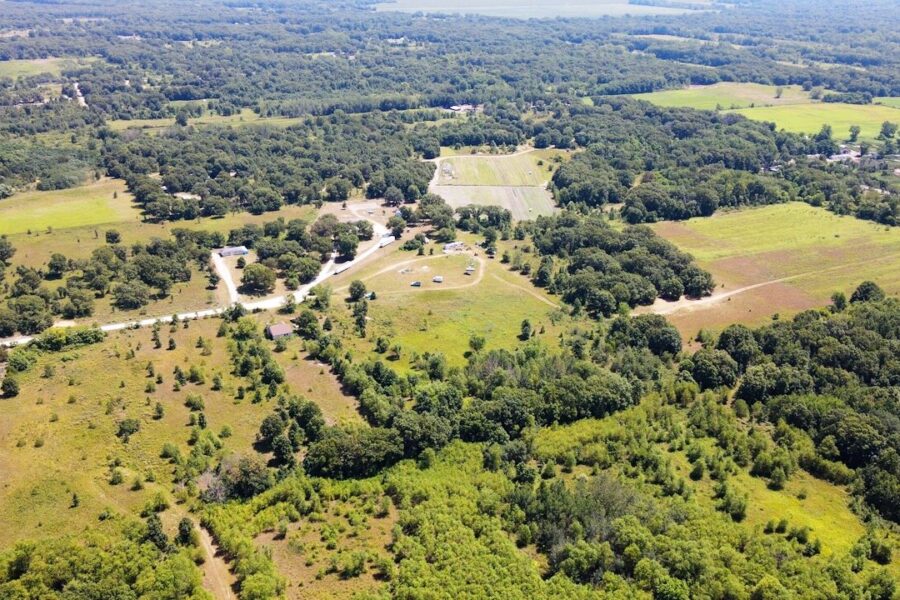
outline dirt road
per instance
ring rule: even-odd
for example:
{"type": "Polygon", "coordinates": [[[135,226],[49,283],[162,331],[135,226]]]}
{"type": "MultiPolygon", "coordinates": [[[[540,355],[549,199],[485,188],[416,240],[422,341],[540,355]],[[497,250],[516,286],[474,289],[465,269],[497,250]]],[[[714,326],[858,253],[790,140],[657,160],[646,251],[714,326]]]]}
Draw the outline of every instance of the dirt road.
{"type": "Polygon", "coordinates": [[[200,543],[206,559],[202,568],[204,574],[203,581],[204,588],[208,591],[218,600],[235,600],[235,595],[232,589],[236,579],[221,556],[217,554],[217,548],[210,534],[205,528],[200,527],[200,543]]]}

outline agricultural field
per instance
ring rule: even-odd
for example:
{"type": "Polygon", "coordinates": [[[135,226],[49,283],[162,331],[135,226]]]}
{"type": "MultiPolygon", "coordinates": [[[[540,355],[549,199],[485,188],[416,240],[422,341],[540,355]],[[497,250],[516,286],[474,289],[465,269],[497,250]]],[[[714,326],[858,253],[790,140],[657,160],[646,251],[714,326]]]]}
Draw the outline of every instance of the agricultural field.
{"type": "Polygon", "coordinates": [[[105,178],[82,186],[62,190],[22,192],[0,201],[0,235],[11,235],[32,232],[42,232],[51,229],[66,229],[136,221],[140,219],[140,211],[134,207],[123,180],[105,178]]]}
{"type": "Polygon", "coordinates": [[[785,316],[806,309],[827,304],[834,291],[850,292],[864,280],[874,280],[889,293],[900,293],[900,231],[850,217],[835,215],[823,209],[798,202],[722,213],[709,218],[699,218],[681,222],[667,222],[653,225],[655,231],[695,257],[699,265],[712,273],[718,285],[712,297],[697,301],[685,300],[674,303],[660,301],[650,310],[664,315],[676,325],[687,338],[693,338],[700,328],[720,329],[729,323],[736,322],[756,325],[766,322],[775,313],[785,316]]]}
{"type": "Polygon", "coordinates": [[[839,103],[816,103],[766,107],[745,108],[733,111],[755,120],[774,122],[778,128],[791,132],[813,134],[819,131],[826,124],[831,126],[836,139],[843,140],[849,136],[849,129],[853,124],[861,127],[860,140],[873,141],[879,133],[882,123],[886,121],[900,123],[900,108],[886,104],[859,105],[839,103]]]}
{"type": "Polygon", "coordinates": [[[0,61],[0,77],[9,77],[15,79],[19,77],[24,77],[44,74],[48,74],[56,77],[60,76],[63,70],[85,66],[98,59],[92,58],[46,58],[42,59],[12,60],[0,61]]]}
{"type": "Polygon", "coordinates": [[[710,110],[782,105],[809,104],[811,101],[808,93],[799,86],[782,86],[780,98],[777,93],[778,86],[750,83],[740,83],[725,82],[704,86],[692,86],[682,89],[669,90],[633,95],[635,99],[644,100],[660,106],[671,107],[683,107],[710,110]]]}
{"type": "Polygon", "coordinates": [[[633,97],[666,107],[684,107],[708,110],[725,110],[743,115],[753,120],[774,122],[778,128],[795,133],[816,133],[826,124],[831,125],[836,140],[845,140],[849,135],[850,125],[857,125],[861,127],[860,139],[870,141],[876,138],[884,121],[900,122],[900,99],[887,97],[875,98],[874,104],[862,105],[839,103],[827,103],[815,101],[799,86],[780,86],[783,94],[776,98],[776,86],[751,83],[737,83],[725,82],[703,86],[691,86],[687,88],[632,95],[633,97]]]}
{"type": "Polygon", "coordinates": [[[500,206],[510,210],[515,220],[529,220],[541,215],[550,215],[554,210],[553,199],[546,186],[552,175],[555,161],[565,156],[557,151],[549,150],[526,150],[510,155],[454,154],[436,159],[437,170],[428,190],[441,196],[454,208],[471,204],[500,206]]]}

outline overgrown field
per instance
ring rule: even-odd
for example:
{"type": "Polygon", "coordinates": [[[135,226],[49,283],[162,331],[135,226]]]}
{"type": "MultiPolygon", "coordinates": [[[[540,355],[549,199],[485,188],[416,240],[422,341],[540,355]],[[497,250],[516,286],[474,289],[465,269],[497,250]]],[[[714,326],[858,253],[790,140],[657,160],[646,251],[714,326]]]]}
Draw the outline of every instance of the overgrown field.
{"type": "Polygon", "coordinates": [[[654,225],[655,231],[694,256],[700,265],[712,273],[718,285],[712,300],[682,301],[678,306],[661,303],[656,305],[686,336],[693,337],[702,326],[717,329],[734,322],[756,324],[764,322],[777,313],[785,315],[828,303],[831,294],[836,291],[850,292],[863,280],[875,280],[889,293],[900,293],[900,234],[897,230],[846,216],[837,216],[824,209],[798,203],[789,203],[720,214],[710,217],[654,225]],[[733,293],[730,297],[719,297],[724,293],[733,293]]]}
{"type": "Polygon", "coordinates": [[[778,86],[753,83],[740,83],[725,82],[704,86],[692,86],[682,89],[669,90],[633,95],[634,98],[647,101],[660,106],[671,107],[684,107],[708,110],[740,108],[780,105],[806,104],[810,102],[809,94],[799,86],[778,86]],[[781,94],[777,94],[780,88],[781,94]]]}

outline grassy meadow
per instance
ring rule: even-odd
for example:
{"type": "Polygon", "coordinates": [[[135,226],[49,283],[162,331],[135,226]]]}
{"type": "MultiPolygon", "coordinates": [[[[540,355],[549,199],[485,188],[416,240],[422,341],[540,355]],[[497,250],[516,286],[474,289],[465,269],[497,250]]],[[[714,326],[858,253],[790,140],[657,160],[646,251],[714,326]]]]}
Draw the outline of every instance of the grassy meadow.
{"type": "Polygon", "coordinates": [[[712,217],[655,224],[655,231],[695,257],[700,265],[711,272],[719,286],[715,294],[756,286],[721,302],[701,304],[694,308],[687,303],[684,309],[667,315],[686,335],[693,337],[700,327],[720,328],[731,322],[760,324],[776,313],[784,315],[827,304],[833,291],[851,292],[862,280],[875,280],[889,293],[900,293],[900,231],[849,216],[838,216],[824,209],[801,203],[777,205],[718,213],[712,217]]]}
{"type": "MultiPolygon", "coordinates": [[[[208,430],[220,435],[224,453],[254,453],[252,446],[262,419],[274,409],[274,398],[255,403],[248,397],[238,400],[235,391],[246,382],[232,375],[225,338],[215,337],[221,321],[213,318],[163,326],[160,333],[164,348],[154,349],[151,328],[111,333],[104,342],[72,351],[42,355],[31,369],[20,377],[20,396],[3,400],[4,418],[0,424],[0,470],[5,474],[0,493],[0,548],[7,548],[18,540],[56,537],[100,527],[114,531],[123,517],[135,515],[152,499],[161,494],[176,512],[184,512],[172,490],[172,466],[160,454],[163,444],[172,443],[185,455],[190,454],[191,410],[184,404],[189,394],[202,396],[208,430]],[[186,372],[196,365],[205,378],[202,383],[189,383],[176,391],[173,371],[177,365],[186,372]],[[126,418],[138,419],[141,428],[125,443],[116,434],[118,423],[126,418]],[[110,484],[114,461],[124,478],[121,484],[110,484]],[[222,379],[222,389],[213,391],[212,379],[217,373],[222,379]],[[148,363],[164,382],[148,376],[148,363]],[[208,342],[208,352],[197,346],[201,337],[208,342]],[[162,418],[154,415],[157,402],[163,406],[162,418]],[[168,338],[175,339],[176,349],[167,350],[168,338]],[[106,510],[112,518],[97,521],[106,510]]],[[[291,340],[288,350],[274,355],[285,370],[290,390],[318,403],[329,420],[349,421],[346,410],[355,410],[355,400],[344,395],[334,376],[304,360],[299,340],[291,340]],[[343,398],[340,419],[336,419],[337,398],[343,398]]],[[[275,316],[264,312],[257,317],[260,327],[275,316]]],[[[173,526],[177,519],[163,519],[173,526]]]]}
{"type": "Polygon", "coordinates": [[[831,125],[835,138],[841,140],[848,139],[850,125],[857,125],[861,127],[860,139],[870,141],[876,138],[884,121],[900,122],[900,98],[882,97],[874,99],[874,104],[860,105],[841,103],[827,103],[815,101],[799,86],[780,86],[783,94],[776,98],[778,86],[749,83],[722,82],[716,84],[632,95],[637,99],[645,100],[660,106],[693,108],[707,110],[729,110],[754,120],[774,122],[778,128],[797,133],[815,134],[826,124],[831,125]]]}
{"type": "Polygon", "coordinates": [[[133,205],[131,196],[127,191],[123,180],[105,178],[82,186],[62,190],[22,192],[0,202],[0,235],[9,235],[58,229],[85,227],[138,220],[141,214],[133,205]]]}
{"type": "Polygon", "coordinates": [[[839,103],[817,103],[809,104],[746,108],[733,111],[755,120],[774,122],[778,128],[791,132],[814,134],[827,124],[831,126],[835,138],[841,140],[849,137],[849,130],[852,125],[857,125],[861,128],[860,139],[871,141],[879,134],[882,123],[888,121],[896,123],[900,122],[900,108],[886,104],[859,105],[839,103]]]}
{"type": "Polygon", "coordinates": [[[401,356],[392,366],[401,370],[408,370],[411,354],[439,351],[445,354],[449,365],[461,366],[465,364],[469,338],[474,334],[485,336],[487,348],[513,348],[521,343],[518,338],[522,320],[530,319],[534,329],[546,343],[554,345],[556,336],[573,322],[557,309],[558,299],[546,295],[544,291],[534,287],[527,278],[511,271],[497,259],[487,259],[478,247],[471,253],[443,255],[439,245],[434,245],[434,255],[421,256],[397,248],[355,271],[335,277],[331,283],[334,287],[333,305],[343,304],[349,282],[356,279],[362,280],[377,297],[369,303],[369,323],[366,341],[355,337],[349,313],[339,326],[348,338],[356,340],[355,349],[380,359],[386,358],[372,351],[372,340],[383,336],[402,347],[401,356]],[[477,267],[471,277],[462,274],[469,264],[477,267]],[[431,282],[436,274],[446,279],[441,285],[431,282]],[[409,283],[417,280],[422,282],[422,288],[412,288],[409,283]]]}
{"type": "Polygon", "coordinates": [[[782,95],[777,97],[777,86],[752,83],[742,83],[724,82],[705,86],[692,86],[681,89],[668,90],[632,95],[636,99],[644,100],[660,106],[669,107],[683,107],[707,110],[742,108],[753,106],[763,106],[805,104],[810,102],[809,94],[799,86],[782,86],[782,95]]]}
{"type": "MultiPolygon", "coordinates": [[[[199,126],[208,125],[231,125],[236,127],[246,125],[267,125],[275,127],[287,127],[300,122],[302,118],[284,117],[262,117],[249,108],[245,108],[233,115],[225,116],[216,114],[206,113],[199,117],[189,119],[189,125],[199,126]]],[[[123,120],[112,120],[108,124],[113,131],[123,131],[129,129],[140,129],[153,132],[176,126],[175,117],[170,118],[123,120]]]]}
{"type": "Polygon", "coordinates": [[[8,60],[0,61],[0,77],[9,77],[15,79],[19,77],[25,77],[37,75],[48,74],[56,77],[60,76],[63,70],[86,66],[91,62],[98,59],[88,58],[45,58],[40,59],[8,60]]]}
{"type": "Polygon", "coordinates": [[[900,97],[877,97],[873,99],[873,103],[900,109],[900,97]]]}
{"type": "Polygon", "coordinates": [[[7,547],[19,539],[52,537],[104,526],[97,518],[104,509],[115,515],[134,515],[158,493],[173,503],[170,465],[159,455],[164,442],[174,443],[185,456],[191,451],[188,444],[190,411],[184,404],[188,393],[203,396],[209,431],[219,433],[225,425],[231,429],[231,436],[221,438],[227,451],[250,451],[260,420],[272,410],[272,399],[254,405],[250,399],[234,400],[238,380],[231,377],[224,337],[216,338],[219,320],[191,321],[188,327],[162,328],[163,349],[154,349],[149,328],[112,333],[103,343],[75,350],[42,356],[36,365],[20,377],[21,395],[3,400],[4,418],[0,424],[0,469],[4,474],[4,484],[0,490],[0,547],[7,547]],[[186,371],[194,364],[205,374],[205,384],[189,384],[175,392],[173,370],[177,365],[186,371]],[[117,423],[126,417],[139,420],[141,429],[126,443],[116,436],[117,423]],[[110,485],[111,462],[119,461],[124,483],[110,485]],[[151,391],[147,386],[156,380],[146,375],[148,362],[164,380],[151,391]],[[200,336],[211,343],[211,355],[205,356],[195,343],[200,336]],[[211,379],[216,372],[224,378],[222,391],[211,390],[211,379]],[[163,406],[163,418],[153,418],[157,401],[163,406]],[[164,349],[170,336],[176,341],[176,350],[164,349]],[[143,489],[132,489],[135,479],[140,480],[143,489]],[[73,493],[78,495],[78,506],[72,506],[73,493]]]}

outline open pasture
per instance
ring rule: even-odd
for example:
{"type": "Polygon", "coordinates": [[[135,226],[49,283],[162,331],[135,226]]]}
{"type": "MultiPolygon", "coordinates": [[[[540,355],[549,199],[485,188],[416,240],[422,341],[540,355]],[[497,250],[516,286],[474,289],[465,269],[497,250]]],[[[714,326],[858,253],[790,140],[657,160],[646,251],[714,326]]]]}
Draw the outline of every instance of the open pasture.
{"type": "Polygon", "coordinates": [[[127,192],[124,181],[104,178],[95,182],[69,189],[48,191],[32,191],[16,194],[0,202],[0,235],[6,235],[66,228],[83,227],[138,220],[140,213],[133,205],[131,195],[127,192]]]}
{"type": "Polygon", "coordinates": [[[9,60],[0,61],[0,77],[9,77],[13,79],[44,74],[48,74],[56,77],[60,76],[63,70],[76,68],[80,66],[85,66],[97,59],[87,58],[46,58],[42,59],[9,60]]]}
{"type": "Polygon", "coordinates": [[[724,82],[705,86],[691,86],[687,88],[632,95],[634,98],[647,101],[660,106],[669,107],[683,107],[707,110],[742,108],[753,106],[764,106],[806,104],[810,102],[809,94],[799,86],[782,86],[780,98],[777,94],[778,86],[750,83],[740,83],[724,82]]]}
{"type": "MultiPolygon", "coordinates": [[[[394,365],[402,370],[408,368],[411,353],[442,352],[450,365],[464,365],[470,335],[485,336],[487,348],[513,348],[522,343],[518,338],[522,321],[529,318],[538,338],[553,346],[556,335],[572,321],[557,310],[558,300],[532,285],[528,279],[510,271],[496,259],[487,259],[477,247],[470,253],[442,255],[438,245],[433,256],[422,256],[396,249],[354,272],[336,277],[332,283],[335,293],[332,304],[343,303],[349,282],[356,279],[362,280],[377,297],[369,303],[367,340],[359,340],[358,351],[371,351],[371,341],[381,336],[402,347],[400,358],[394,365]],[[477,267],[471,275],[464,275],[465,268],[470,265],[477,267]],[[436,275],[444,276],[444,283],[438,284],[431,280],[436,275]],[[422,288],[409,286],[414,281],[422,281],[422,288]]],[[[339,325],[352,337],[348,314],[348,321],[339,325]]],[[[385,356],[373,353],[372,358],[384,360],[385,356]]]]}
{"type": "Polygon", "coordinates": [[[661,223],[654,226],[655,231],[695,257],[700,266],[712,272],[718,286],[712,297],[697,301],[682,300],[677,303],[658,301],[649,311],[665,314],[690,339],[702,328],[720,329],[733,321],[756,325],[766,322],[776,313],[785,316],[805,309],[827,305],[834,291],[852,292],[858,284],[867,279],[876,281],[890,294],[900,293],[900,231],[848,216],[838,216],[825,210],[800,203],[790,203],[717,214],[713,217],[661,223]]]}
{"type": "Polygon", "coordinates": [[[832,127],[834,138],[839,140],[848,139],[851,125],[857,125],[861,128],[860,139],[872,141],[879,134],[882,123],[886,121],[900,123],[900,108],[885,104],[860,105],[840,103],[816,103],[766,107],[745,108],[734,111],[754,120],[774,122],[778,128],[791,132],[812,134],[816,133],[826,124],[832,127]]]}

